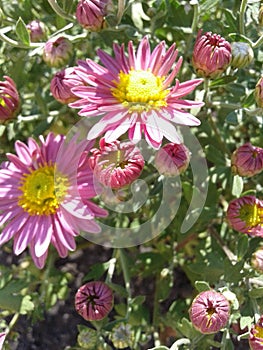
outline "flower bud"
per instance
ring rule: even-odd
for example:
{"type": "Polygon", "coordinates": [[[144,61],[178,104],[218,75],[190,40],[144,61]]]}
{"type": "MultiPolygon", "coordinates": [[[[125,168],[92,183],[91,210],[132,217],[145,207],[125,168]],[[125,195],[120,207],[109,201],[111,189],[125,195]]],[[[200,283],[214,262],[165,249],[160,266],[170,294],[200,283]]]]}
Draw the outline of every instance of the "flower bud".
{"type": "Polygon", "coordinates": [[[19,110],[20,105],[20,101],[18,93],[15,82],[9,77],[4,75],[5,81],[0,81],[0,122],[3,122],[16,116],[19,110]]]}
{"type": "Polygon", "coordinates": [[[45,39],[46,33],[46,28],[44,23],[38,20],[34,20],[32,21],[26,25],[27,30],[28,29],[30,36],[31,43],[32,42],[38,42],[45,39]]]}
{"type": "Polygon", "coordinates": [[[54,67],[61,67],[66,64],[67,64],[72,55],[73,47],[72,43],[66,38],[62,37],[56,38],[58,39],[53,38],[49,39],[44,46],[43,59],[49,66],[54,67]]]}
{"type": "Polygon", "coordinates": [[[190,153],[187,147],[183,144],[168,143],[158,150],[155,156],[155,165],[159,172],[164,175],[169,176],[176,176],[184,172],[188,168],[190,159],[190,153]]]}
{"type": "Polygon", "coordinates": [[[253,268],[261,273],[263,272],[263,247],[260,247],[254,252],[251,258],[251,264],[253,268]]]}
{"type": "Polygon", "coordinates": [[[254,93],[254,95],[256,102],[258,106],[258,107],[263,108],[263,77],[261,77],[257,83],[256,86],[254,93]]]}
{"type": "Polygon", "coordinates": [[[79,24],[85,28],[90,30],[93,31],[98,31],[102,29],[104,24],[104,19],[107,14],[107,6],[110,1],[108,0],[100,0],[102,1],[94,0],[80,0],[78,3],[76,11],[76,17],[79,24]]]}
{"type": "Polygon", "coordinates": [[[232,52],[232,57],[231,66],[235,68],[243,68],[247,66],[252,62],[254,57],[254,53],[251,47],[248,43],[242,42],[234,42],[231,44],[232,52]]]}
{"type": "Polygon", "coordinates": [[[227,324],[230,314],[230,306],[228,300],[220,293],[212,290],[201,292],[193,301],[189,313],[191,321],[194,327],[199,331],[204,334],[208,334],[215,333],[221,330],[227,324]]]}
{"type": "Polygon", "coordinates": [[[100,281],[94,281],[86,283],[79,288],[75,296],[75,307],[77,312],[86,320],[91,321],[95,321],[100,320],[104,318],[108,315],[111,310],[113,306],[113,295],[112,291],[109,286],[105,283],[100,281]]]}
{"type": "Polygon", "coordinates": [[[263,349],[263,316],[261,316],[257,323],[254,325],[252,327],[250,331],[249,338],[249,345],[251,350],[259,350],[263,349]]]}
{"type": "Polygon", "coordinates": [[[231,60],[231,46],[229,42],[219,35],[208,32],[202,35],[201,31],[199,31],[194,47],[192,61],[195,70],[197,75],[204,77],[211,78],[216,78],[220,76],[226,69],[229,65],[231,60]]]}
{"type": "Polygon", "coordinates": [[[91,155],[89,159],[89,164],[99,182],[105,186],[116,189],[126,186],[130,184],[139,177],[144,165],[144,159],[138,148],[131,142],[125,142],[115,141],[111,143],[106,143],[104,137],[100,141],[100,149],[91,149],[91,155]]]}
{"type": "Polygon", "coordinates": [[[122,322],[123,323],[118,323],[112,330],[111,335],[110,333],[110,338],[113,344],[115,349],[124,349],[132,346],[132,345],[134,341],[134,333],[131,328],[131,324],[126,324],[122,322]]]}
{"type": "Polygon", "coordinates": [[[244,233],[248,234],[251,236],[258,236],[263,237],[263,201],[251,195],[247,195],[233,200],[230,202],[227,210],[226,217],[228,224],[235,230],[244,233]]]}
{"type": "Polygon", "coordinates": [[[247,177],[251,177],[263,171],[263,148],[253,146],[252,144],[248,142],[241,146],[237,148],[234,152],[231,157],[231,164],[232,172],[241,176],[247,177]]]}
{"type": "Polygon", "coordinates": [[[53,96],[56,100],[63,104],[67,104],[75,101],[79,99],[77,96],[72,93],[71,88],[78,86],[84,85],[84,83],[80,77],[75,73],[75,69],[74,67],[71,67],[63,69],[61,71],[57,72],[53,78],[52,79],[50,85],[50,89],[53,96]]]}

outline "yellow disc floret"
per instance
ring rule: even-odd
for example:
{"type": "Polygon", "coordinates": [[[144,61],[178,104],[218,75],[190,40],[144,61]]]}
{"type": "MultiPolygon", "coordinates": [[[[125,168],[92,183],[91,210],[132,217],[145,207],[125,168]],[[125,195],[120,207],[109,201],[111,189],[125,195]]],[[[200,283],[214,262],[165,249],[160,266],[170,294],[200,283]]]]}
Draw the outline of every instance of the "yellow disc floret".
{"type": "Polygon", "coordinates": [[[119,82],[114,81],[116,87],[111,89],[113,96],[126,107],[129,109],[129,112],[138,111],[136,112],[147,111],[150,109],[157,109],[167,105],[166,98],[168,91],[163,89],[163,83],[164,77],[155,76],[150,70],[145,71],[143,70],[132,70],[127,74],[121,71],[119,74],[119,82]]]}
{"type": "Polygon", "coordinates": [[[239,215],[241,220],[245,222],[247,226],[255,227],[256,226],[260,224],[263,225],[263,208],[258,207],[255,203],[254,205],[245,204],[240,210],[239,215]]]}
{"type": "Polygon", "coordinates": [[[18,204],[27,212],[31,215],[47,215],[54,214],[57,210],[61,202],[64,198],[67,192],[68,185],[68,181],[66,177],[60,174],[56,171],[55,175],[55,166],[51,165],[46,165],[38,169],[31,171],[31,173],[24,175],[20,189],[22,191],[22,195],[19,198],[18,204]]]}

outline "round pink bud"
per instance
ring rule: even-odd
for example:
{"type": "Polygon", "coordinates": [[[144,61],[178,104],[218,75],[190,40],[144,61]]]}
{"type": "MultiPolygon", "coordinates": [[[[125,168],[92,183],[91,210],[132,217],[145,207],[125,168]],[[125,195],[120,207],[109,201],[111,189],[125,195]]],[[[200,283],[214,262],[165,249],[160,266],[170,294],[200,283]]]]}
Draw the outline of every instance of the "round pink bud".
{"type": "Polygon", "coordinates": [[[91,155],[89,159],[89,164],[99,182],[105,186],[116,189],[126,186],[130,184],[139,177],[144,166],[144,159],[139,149],[131,142],[125,142],[115,141],[111,143],[106,143],[104,138],[102,138],[99,143],[100,149],[91,149],[91,155]]]}
{"type": "Polygon", "coordinates": [[[104,19],[107,14],[107,6],[109,2],[109,0],[80,0],[78,3],[76,11],[76,17],[79,24],[85,28],[90,30],[93,31],[98,31],[102,29],[104,24],[104,19]]]}
{"type": "Polygon", "coordinates": [[[254,53],[251,47],[248,43],[242,42],[234,42],[231,44],[232,52],[232,57],[231,66],[235,68],[243,68],[247,66],[252,62],[254,57],[254,53]]]}
{"type": "Polygon", "coordinates": [[[254,94],[256,102],[258,106],[258,107],[263,108],[263,77],[261,77],[257,83],[255,89],[254,94]]]}
{"type": "Polygon", "coordinates": [[[53,96],[56,100],[63,104],[67,104],[75,101],[79,99],[71,90],[74,87],[84,85],[84,83],[80,77],[76,74],[75,69],[74,67],[71,67],[63,69],[55,74],[51,81],[50,85],[50,89],[53,96]]]}
{"type": "Polygon", "coordinates": [[[103,282],[99,281],[93,281],[87,283],[79,288],[75,296],[75,307],[77,312],[86,320],[91,321],[95,321],[100,320],[106,317],[112,309],[113,305],[113,295],[112,291],[108,285],[103,282]]]}
{"type": "Polygon", "coordinates": [[[27,30],[28,29],[30,37],[31,42],[38,42],[45,39],[46,34],[46,28],[44,23],[38,20],[34,20],[32,21],[26,25],[27,30]]]}
{"type": "Polygon", "coordinates": [[[263,171],[263,148],[253,146],[253,145],[249,142],[237,148],[232,155],[231,160],[231,166],[233,173],[238,175],[247,177],[251,177],[263,171]]]}
{"type": "Polygon", "coordinates": [[[54,67],[61,67],[66,64],[67,64],[72,55],[73,50],[73,46],[72,44],[67,38],[63,37],[56,38],[58,39],[53,38],[49,39],[46,43],[44,47],[43,55],[43,59],[49,66],[54,67]]]}
{"type": "Polygon", "coordinates": [[[216,78],[220,76],[226,69],[229,65],[231,61],[231,44],[218,34],[214,34],[210,32],[208,32],[202,35],[202,30],[200,30],[197,37],[194,47],[192,59],[192,62],[196,72],[200,76],[210,78],[216,78]]]}
{"type": "Polygon", "coordinates": [[[17,114],[19,110],[20,104],[19,94],[18,93],[15,82],[9,77],[4,75],[5,81],[0,81],[0,122],[3,122],[10,119],[14,118],[17,114]]]}
{"type": "Polygon", "coordinates": [[[261,273],[263,272],[263,247],[261,247],[255,251],[252,256],[251,260],[251,264],[253,267],[254,268],[261,273]]]}
{"type": "Polygon", "coordinates": [[[263,237],[263,201],[251,195],[248,195],[232,200],[229,204],[226,215],[226,219],[230,227],[237,231],[248,234],[251,236],[258,236],[263,237]]]}
{"type": "Polygon", "coordinates": [[[263,316],[261,316],[257,323],[254,325],[252,327],[250,331],[249,338],[249,345],[251,350],[262,350],[263,348],[263,316]]]}
{"type": "Polygon", "coordinates": [[[168,143],[158,150],[155,156],[155,165],[159,172],[164,175],[169,176],[176,176],[184,172],[188,168],[190,159],[190,153],[187,147],[183,144],[168,143]]]}
{"type": "Polygon", "coordinates": [[[189,313],[191,322],[196,329],[202,333],[205,334],[215,333],[219,331],[224,327],[225,327],[229,319],[230,313],[230,306],[228,301],[223,294],[212,290],[201,292],[193,301],[189,313]]]}

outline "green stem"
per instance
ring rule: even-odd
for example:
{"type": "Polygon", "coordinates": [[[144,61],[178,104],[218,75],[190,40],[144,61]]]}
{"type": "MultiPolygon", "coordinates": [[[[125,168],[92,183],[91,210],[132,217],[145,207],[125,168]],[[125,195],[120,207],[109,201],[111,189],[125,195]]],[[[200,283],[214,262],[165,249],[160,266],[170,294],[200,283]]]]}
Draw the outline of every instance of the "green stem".
{"type": "Polygon", "coordinates": [[[127,293],[128,293],[127,304],[126,319],[128,319],[131,309],[130,305],[132,297],[131,293],[130,274],[128,268],[125,254],[123,248],[119,248],[118,251],[119,256],[124,278],[125,286],[127,293]]]}
{"type": "Polygon", "coordinates": [[[194,33],[197,27],[197,25],[199,17],[200,10],[199,6],[199,2],[197,2],[197,3],[193,5],[194,11],[193,19],[191,27],[192,34],[194,33]]]}
{"type": "Polygon", "coordinates": [[[12,329],[18,320],[20,315],[19,313],[15,313],[10,322],[9,323],[7,330],[5,331],[6,335],[9,334],[12,329]]]}
{"type": "Polygon", "coordinates": [[[241,35],[245,35],[245,25],[244,21],[245,13],[248,1],[249,0],[242,0],[240,8],[239,26],[239,30],[241,35]]]}
{"type": "Polygon", "coordinates": [[[13,29],[12,27],[7,27],[2,30],[0,30],[0,39],[5,42],[14,47],[25,49],[39,48],[40,47],[44,45],[44,43],[30,43],[30,45],[26,45],[22,44],[17,41],[12,39],[5,35],[5,33],[6,33],[13,29]]]}
{"type": "Polygon", "coordinates": [[[73,21],[75,20],[74,17],[66,13],[58,4],[56,0],[48,0],[49,3],[52,8],[56,14],[57,14],[61,17],[67,19],[65,20],[73,21]]]}
{"type": "Polygon", "coordinates": [[[261,36],[260,37],[256,42],[252,44],[252,48],[254,49],[260,46],[263,42],[263,35],[261,36]]]}

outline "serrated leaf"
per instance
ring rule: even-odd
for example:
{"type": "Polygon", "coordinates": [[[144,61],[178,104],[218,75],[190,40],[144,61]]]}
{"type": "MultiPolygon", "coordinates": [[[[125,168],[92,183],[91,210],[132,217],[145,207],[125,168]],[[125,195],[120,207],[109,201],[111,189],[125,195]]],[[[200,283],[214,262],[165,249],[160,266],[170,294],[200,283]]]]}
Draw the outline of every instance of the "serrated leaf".
{"type": "Polygon", "coordinates": [[[237,175],[236,174],[233,178],[232,191],[232,195],[238,197],[240,196],[243,190],[243,180],[241,176],[237,175]]]}
{"type": "Polygon", "coordinates": [[[24,44],[29,46],[30,44],[30,37],[28,29],[27,30],[26,25],[21,17],[19,17],[18,21],[16,23],[16,33],[20,41],[24,44]]]}
{"type": "Polygon", "coordinates": [[[195,287],[199,293],[205,291],[210,290],[210,287],[208,283],[204,281],[196,281],[195,283],[195,287]]]}

